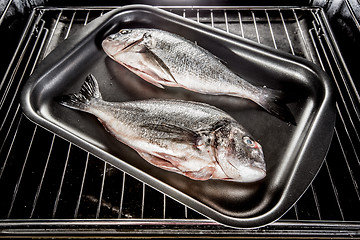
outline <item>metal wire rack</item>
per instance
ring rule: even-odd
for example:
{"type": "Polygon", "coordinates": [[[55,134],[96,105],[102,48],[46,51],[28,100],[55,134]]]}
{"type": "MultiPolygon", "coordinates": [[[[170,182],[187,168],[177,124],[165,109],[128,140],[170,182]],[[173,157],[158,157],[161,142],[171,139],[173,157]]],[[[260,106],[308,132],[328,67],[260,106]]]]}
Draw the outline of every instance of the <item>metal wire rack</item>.
{"type": "Polygon", "coordinates": [[[360,138],[359,134],[360,122],[359,106],[360,98],[356,86],[342,58],[324,14],[320,8],[273,8],[255,7],[251,8],[231,7],[161,7],[181,16],[307,59],[321,66],[335,83],[337,99],[336,107],[338,115],[333,140],[327,157],[317,177],[299,201],[278,221],[262,229],[244,230],[227,228],[203,217],[194,211],[68,142],[28,120],[23,114],[19,102],[19,96],[22,86],[41,60],[70,35],[104,13],[113,8],[107,7],[86,7],[70,8],[38,7],[33,10],[12,58],[5,73],[1,73],[0,94],[0,228],[3,233],[24,235],[49,234],[48,229],[52,230],[51,235],[78,234],[154,235],[163,234],[170,236],[201,234],[224,236],[326,236],[330,234],[337,236],[359,235],[360,223],[360,194],[359,190],[360,176],[360,138]]]}

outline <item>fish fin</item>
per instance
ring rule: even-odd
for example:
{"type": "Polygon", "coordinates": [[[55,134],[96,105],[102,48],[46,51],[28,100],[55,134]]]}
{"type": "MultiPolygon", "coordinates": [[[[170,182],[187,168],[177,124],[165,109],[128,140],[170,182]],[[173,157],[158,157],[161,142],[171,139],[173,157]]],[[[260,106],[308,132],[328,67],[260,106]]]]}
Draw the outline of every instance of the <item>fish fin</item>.
{"type": "Polygon", "coordinates": [[[177,168],[170,162],[165,159],[155,156],[151,154],[139,151],[138,150],[138,154],[144,159],[150,163],[165,170],[176,172],[180,172],[181,171],[177,168]]]}
{"type": "Polygon", "coordinates": [[[192,179],[197,180],[207,180],[211,178],[215,170],[215,168],[211,166],[204,167],[197,171],[183,171],[175,166],[173,163],[176,157],[164,155],[164,158],[161,158],[148,153],[138,151],[139,155],[147,161],[153,165],[168,171],[170,171],[184,175],[192,179]]]}
{"type": "Polygon", "coordinates": [[[127,67],[137,74],[140,77],[146,81],[152,84],[157,87],[162,88],[160,89],[165,89],[159,82],[150,75],[144,72],[140,71],[139,70],[126,65],[126,67],[127,67]]]}
{"type": "MultiPolygon", "coordinates": [[[[163,86],[159,83],[155,81],[152,81],[147,78],[146,81],[150,83],[159,88],[164,89],[165,89],[164,86],[163,86]]],[[[146,78],[140,75],[138,76],[142,77],[144,79],[146,78]]]]}
{"type": "Polygon", "coordinates": [[[66,106],[70,108],[81,110],[85,110],[85,109],[90,103],[93,99],[102,99],[101,93],[100,93],[98,84],[95,78],[92,74],[89,74],[80,89],[79,93],[72,94],[60,96],[56,98],[56,101],[62,105],[66,106]]]}
{"type": "Polygon", "coordinates": [[[296,126],[296,121],[293,115],[290,110],[286,105],[285,101],[285,96],[283,92],[279,90],[270,89],[265,87],[262,90],[261,98],[260,99],[257,103],[267,111],[273,115],[284,121],[292,124],[296,126]]]}
{"type": "MultiPolygon", "coordinates": [[[[151,34],[145,33],[141,38],[131,43],[119,51],[116,55],[122,55],[126,52],[137,53],[141,57],[139,62],[146,70],[142,70],[132,67],[131,64],[126,64],[126,61],[122,60],[119,62],[134,72],[142,78],[152,84],[160,88],[165,88],[160,84],[162,83],[165,85],[177,85],[177,81],[171,72],[169,68],[163,61],[163,60],[152,51],[151,51],[147,45],[147,43],[151,43],[151,34]]],[[[113,56],[112,57],[116,62],[117,57],[113,56]]]]}
{"type": "Polygon", "coordinates": [[[207,180],[211,178],[215,170],[215,168],[211,166],[206,166],[208,167],[201,168],[200,170],[196,171],[192,171],[184,172],[183,174],[188,177],[195,180],[207,180]]]}
{"type": "Polygon", "coordinates": [[[159,68],[165,76],[164,77],[160,76],[158,77],[162,80],[168,82],[172,82],[177,83],[176,79],[175,78],[168,67],[162,60],[160,57],[159,57],[152,51],[147,47],[146,46],[142,46],[144,47],[138,52],[142,54],[143,54],[148,61],[147,62],[149,65],[154,67],[155,68],[159,68]]]}
{"type": "Polygon", "coordinates": [[[162,137],[165,139],[170,139],[176,142],[189,142],[193,143],[196,148],[197,144],[197,143],[200,136],[198,133],[190,129],[170,124],[166,124],[162,123],[164,124],[145,124],[141,126],[143,127],[151,130],[160,131],[158,132],[169,133],[165,135],[162,137]]]}

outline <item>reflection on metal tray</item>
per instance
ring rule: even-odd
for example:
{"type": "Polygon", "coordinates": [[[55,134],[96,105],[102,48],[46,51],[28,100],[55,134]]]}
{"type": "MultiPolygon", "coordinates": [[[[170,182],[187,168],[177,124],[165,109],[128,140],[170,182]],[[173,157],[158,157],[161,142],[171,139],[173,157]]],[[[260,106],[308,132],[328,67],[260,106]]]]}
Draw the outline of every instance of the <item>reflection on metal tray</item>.
{"type": "Polygon", "coordinates": [[[329,78],[321,69],[306,60],[263,46],[154,8],[142,6],[131,6],[122,8],[104,15],[76,33],[52,52],[39,66],[25,86],[22,96],[22,105],[27,116],[35,122],[94,154],[205,215],[226,225],[238,227],[257,227],[274,221],[283,215],[305,191],[319,170],[327,152],[332,136],[335,117],[335,108],[329,78]],[[129,148],[121,144],[111,137],[95,119],[86,114],[77,112],[60,106],[54,101],[54,97],[73,92],[77,92],[88,73],[93,73],[100,82],[100,89],[105,100],[112,101],[123,101],[147,98],[176,98],[207,102],[223,109],[245,126],[262,143],[267,163],[268,174],[264,181],[248,184],[211,180],[202,182],[188,179],[182,176],[159,169],[148,164],[129,148]],[[283,122],[250,104],[224,97],[217,98],[191,93],[178,89],[158,89],[148,84],[106,57],[100,45],[105,36],[124,27],[155,27],[174,32],[196,42],[225,61],[230,69],[254,83],[282,90],[297,97],[289,106],[296,118],[297,126],[293,126],[283,122]]]}

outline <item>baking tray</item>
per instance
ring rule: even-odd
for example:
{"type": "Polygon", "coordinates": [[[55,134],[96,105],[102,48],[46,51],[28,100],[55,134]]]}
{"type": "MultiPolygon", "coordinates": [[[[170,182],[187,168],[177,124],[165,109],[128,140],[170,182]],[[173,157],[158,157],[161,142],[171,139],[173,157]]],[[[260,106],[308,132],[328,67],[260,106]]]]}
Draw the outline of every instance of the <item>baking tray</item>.
{"type": "Polygon", "coordinates": [[[319,67],[305,60],[184,18],[163,10],[148,6],[132,5],[114,10],[96,19],[74,34],[55,49],[41,62],[24,87],[21,97],[21,106],[29,119],[86,150],[208,217],[228,226],[244,228],[260,227],[278,219],[297,201],[311,183],[321,166],[326,155],[333,133],[335,118],[335,105],[330,79],[319,67]],[[108,101],[124,101],[154,98],[182,99],[208,103],[224,110],[244,126],[255,138],[262,145],[267,166],[267,175],[263,180],[253,183],[241,183],[219,180],[197,181],[153,166],[145,161],[131,148],[115,140],[92,115],[61,106],[54,99],[61,95],[78,92],[86,77],[90,72],[97,78],[103,98],[108,101]],[[286,123],[271,115],[252,102],[235,97],[206,95],[192,92],[179,88],[166,87],[165,90],[151,85],[105,55],[101,47],[102,39],[123,28],[143,27],[157,28],[181,35],[205,48],[223,60],[230,69],[254,84],[282,90],[290,97],[288,105],[296,120],[296,125],[286,123]]]}

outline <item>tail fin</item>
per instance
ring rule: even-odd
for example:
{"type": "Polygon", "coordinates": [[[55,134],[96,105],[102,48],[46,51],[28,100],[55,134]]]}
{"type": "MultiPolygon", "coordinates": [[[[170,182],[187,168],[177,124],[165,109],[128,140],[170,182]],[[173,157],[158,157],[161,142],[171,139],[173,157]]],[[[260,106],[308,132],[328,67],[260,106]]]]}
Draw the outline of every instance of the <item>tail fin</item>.
{"type": "Polygon", "coordinates": [[[290,110],[286,105],[284,99],[285,101],[285,96],[283,92],[279,90],[275,90],[267,88],[263,88],[263,89],[260,102],[257,103],[264,108],[266,110],[273,115],[286,122],[288,122],[296,126],[296,122],[294,117],[290,110]]]}
{"type": "Polygon", "coordinates": [[[79,93],[61,96],[56,99],[60,104],[74,109],[85,111],[86,107],[90,105],[91,100],[96,99],[102,99],[101,93],[100,93],[98,84],[95,78],[91,73],[87,77],[80,90],[79,93]]]}

